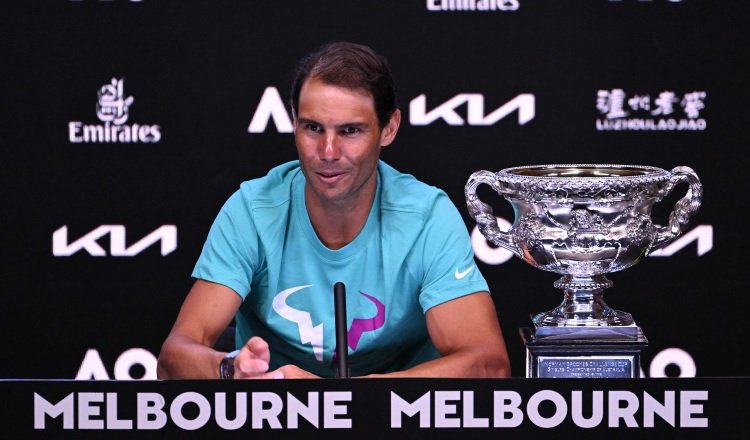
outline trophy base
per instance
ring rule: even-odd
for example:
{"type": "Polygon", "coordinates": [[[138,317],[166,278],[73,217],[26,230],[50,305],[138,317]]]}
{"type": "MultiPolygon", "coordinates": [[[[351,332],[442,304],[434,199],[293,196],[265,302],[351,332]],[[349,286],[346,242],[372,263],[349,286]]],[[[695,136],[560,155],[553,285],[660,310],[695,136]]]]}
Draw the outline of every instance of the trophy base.
{"type": "Polygon", "coordinates": [[[526,378],[640,378],[640,352],[648,346],[648,342],[640,328],[635,326],[637,336],[633,338],[629,337],[615,338],[610,334],[604,335],[609,337],[597,337],[603,329],[580,328],[564,337],[538,337],[531,328],[525,327],[520,329],[520,334],[526,348],[526,378]]]}

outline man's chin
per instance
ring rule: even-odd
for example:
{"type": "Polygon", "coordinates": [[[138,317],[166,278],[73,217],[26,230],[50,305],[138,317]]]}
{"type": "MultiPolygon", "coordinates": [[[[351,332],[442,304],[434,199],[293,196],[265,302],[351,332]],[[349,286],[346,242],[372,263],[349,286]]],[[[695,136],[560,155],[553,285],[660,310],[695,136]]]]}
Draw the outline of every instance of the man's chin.
{"type": "Polygon", "coordinates": [[[322,185],[317,185],[312,188],[312,196],[322,203],[328,203],[337,204],[344,203],[348,198],[348,193],[342,188],[338,187],[333,187],[322,185]]]}

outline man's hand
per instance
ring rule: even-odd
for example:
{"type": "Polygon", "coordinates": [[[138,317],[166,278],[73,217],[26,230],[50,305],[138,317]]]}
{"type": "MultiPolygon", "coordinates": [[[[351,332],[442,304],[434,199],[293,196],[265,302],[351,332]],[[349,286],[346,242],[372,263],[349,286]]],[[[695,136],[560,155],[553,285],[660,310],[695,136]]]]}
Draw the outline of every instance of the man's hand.
{"type": "Polygon", "coordinates": [[[283,373],[278,370],[269,372],[270,352],[269,347],[266,341],[259,337],[255,336],[248,340],[246,344],[241,348],[240,352],[234,359],[235,368],[234,379],[277,379],[284,378],[283,373]]]}
{"type": "Polygon", "coordinates": [[[262,379],[303,378],[318,378],[318,377],[294,365],[285,365],[273,371],[269,371],[270,353],[269,347],[266,341],[259,337],[255,336],[248,340],[234,360],[235,364],[234,379],[262,379]]]}

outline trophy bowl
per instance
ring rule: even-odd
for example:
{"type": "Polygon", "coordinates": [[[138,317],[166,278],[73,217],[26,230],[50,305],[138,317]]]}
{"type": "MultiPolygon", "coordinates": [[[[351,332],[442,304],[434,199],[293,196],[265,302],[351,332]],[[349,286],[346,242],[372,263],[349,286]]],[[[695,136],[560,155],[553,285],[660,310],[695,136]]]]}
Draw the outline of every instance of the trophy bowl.
{"type": "Polygon", "coordinates": [[[535,267],[563,275],[553,285],[564,291],[564,300],[558,307],[531,317],[538,334],[561,334],[583,328],[600,328],[618,329],[617,334],[633,336],[637,330],[631,314],[610,308],[603,300],[602,292],[613,284],[605,275],[628,268],[653,251],[667,245],[679,236],[701,204],[702,186],[695,172],[687,167],[677,167],[670,171],[650,166],[601,164],[552,164],[507,168],[498,172],[480,171],[473,173],[466,184],[465,193],[469,212],[488,241],[511,251],[518,257],[535,267]],[[476,190],[480,184],[486,184],[513,205],[515,220],[507,232],[501,231],[491,208],[477,197],[476,190]],[[668,225],[662,226],[652,223],[651,208],[682,182],[689,183],[687,194],[678,201],[670,215],[668,225]]]}

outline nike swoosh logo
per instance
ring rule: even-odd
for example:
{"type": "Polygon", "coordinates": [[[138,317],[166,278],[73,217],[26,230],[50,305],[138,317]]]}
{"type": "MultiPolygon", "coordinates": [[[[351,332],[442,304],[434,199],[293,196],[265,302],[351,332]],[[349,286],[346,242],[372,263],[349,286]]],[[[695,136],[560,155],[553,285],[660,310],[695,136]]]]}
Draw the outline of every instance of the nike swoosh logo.
{"type": "Polygon", "coordinates": [[[457,268],[454,274],[455,278],[459,280],[462,279],[472,271],[474,267],[473,266],[463,271],[459,272],[459,271],[457,268]]]}

